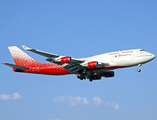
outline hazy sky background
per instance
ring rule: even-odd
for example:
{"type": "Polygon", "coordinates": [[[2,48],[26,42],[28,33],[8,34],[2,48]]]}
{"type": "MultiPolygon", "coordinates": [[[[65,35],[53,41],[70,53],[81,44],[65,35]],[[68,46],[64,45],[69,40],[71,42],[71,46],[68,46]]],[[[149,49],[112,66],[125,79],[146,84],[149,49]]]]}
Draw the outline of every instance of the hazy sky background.
{"type": "MultiPolygon", "coordinates": [[[[157,55],[157,0],[82,0],[77,1],[71,0],[15,0],[0,0],[0,63],[5,62],[14,63],[7,47],[15,45],[23,50],[22,45],[56,54],[78,58],[87,57],[113,51],[140,48],[157,55]]],[[[106,79],[104,78],[98,81],[89,82],[88,80],[81,81],[72,75],[67,76],[52,76],[18,73],[13,72],[11,68],[0,64],[0,120],[157,120],[157,80],[156,76],[157,66],[156,58],[154,60],[146,64],[141,67],[141,73],[137,73],[137,67],[121,69],[115,70],[115,77],[106,79]]],[[[40,62],[45,62],[46,58],[24,50],[28,54],[40,62]]]]}

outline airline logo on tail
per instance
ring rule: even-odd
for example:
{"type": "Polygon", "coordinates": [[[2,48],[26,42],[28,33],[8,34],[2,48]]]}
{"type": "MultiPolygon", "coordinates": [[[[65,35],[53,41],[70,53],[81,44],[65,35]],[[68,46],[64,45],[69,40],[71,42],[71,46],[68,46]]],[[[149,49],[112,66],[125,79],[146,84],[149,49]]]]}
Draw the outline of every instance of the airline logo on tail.
{"type": "Polygon", "coordinates": [[[17,66],[18,65],[27,66],[31,66],[35,63],[39,63],[37,61],[24,52],[17,47],[15,46],[11,46],[13,47],[8,47],[9,50],[17,66]]]}

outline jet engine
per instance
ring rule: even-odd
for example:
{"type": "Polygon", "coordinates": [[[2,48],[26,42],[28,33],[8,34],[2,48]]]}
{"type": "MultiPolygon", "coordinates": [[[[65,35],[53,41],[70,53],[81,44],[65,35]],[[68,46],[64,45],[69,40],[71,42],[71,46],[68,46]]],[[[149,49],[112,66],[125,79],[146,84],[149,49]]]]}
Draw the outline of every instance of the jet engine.
{"type": "Polygon", "coordinates": [[[71,57],[67,56],[69,57],[63,57],[56,59],[54,59],[55,62],[68,63],[72,62],[71,61],[71,57]]]}
{"type": "Polygon", "coordinates": [[[104,77],[108,78],[109,77],[114,77],[114,72],[112,71],[108,71],[104,73],[104,77]]]}
{"type": "Polygon", "coordinates": [[[100,80],[101,78],[101,76],[97,74],[93,76],[92,80],[100,80]]]}
{"type": "Polygon", "coordinates": [[[98,62],[96,61],[92,61],[94,62],[89,62],[86,64],[82,66],[84,66],[88,68],[94,68],[98,67],[98,62]]]}

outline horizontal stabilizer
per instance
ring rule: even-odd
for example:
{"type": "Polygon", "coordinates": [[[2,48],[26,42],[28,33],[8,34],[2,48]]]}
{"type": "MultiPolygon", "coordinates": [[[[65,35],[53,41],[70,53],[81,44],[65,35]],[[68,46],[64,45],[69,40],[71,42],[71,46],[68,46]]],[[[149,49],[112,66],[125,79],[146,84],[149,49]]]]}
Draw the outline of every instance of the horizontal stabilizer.
{"type": "Polygon", "coordinates": [[[29,67],[19,66],[21,65],[16,65],[8,63],[1,63],[3,64],[16,69],[22,70],[26,71],[24,70],[31,69],[29,67]]]}

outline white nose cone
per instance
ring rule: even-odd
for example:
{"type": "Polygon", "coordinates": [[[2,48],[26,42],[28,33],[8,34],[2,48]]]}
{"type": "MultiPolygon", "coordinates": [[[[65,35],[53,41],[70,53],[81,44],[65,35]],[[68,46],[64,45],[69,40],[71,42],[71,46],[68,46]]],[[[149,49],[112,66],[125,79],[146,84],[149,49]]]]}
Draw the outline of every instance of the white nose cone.
{"type": "Polygon", "coordinates": [[[150,61],[154,59],[156,56],[154,54],[147,52],[146,53],[144,56],[145,56],[144,59],[145,63],[150,61]]]}
{"type": "Polygon", "coordinates": [[[156,57],[153,53],[152,55],[152,60],[156,57]]]}

